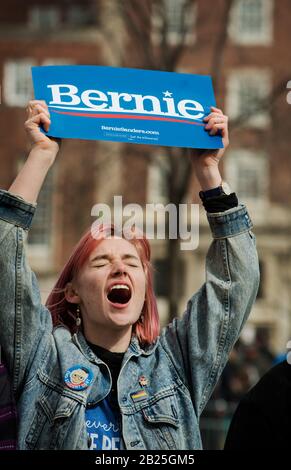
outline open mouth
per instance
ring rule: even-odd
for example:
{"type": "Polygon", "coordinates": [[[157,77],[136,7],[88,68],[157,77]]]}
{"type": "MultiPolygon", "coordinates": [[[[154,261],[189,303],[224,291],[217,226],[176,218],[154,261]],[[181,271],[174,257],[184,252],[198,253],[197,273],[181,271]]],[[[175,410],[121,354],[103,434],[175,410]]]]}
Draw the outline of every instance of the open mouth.
{"type": "Polygon", "coordinates": [[[119,304],[124,305],[128,303],[131,298],[131,291],[130,287],[124,284],[116,284],[112,286],[107,294],[107,297],[110,302],[114,304],[119,304]]]}

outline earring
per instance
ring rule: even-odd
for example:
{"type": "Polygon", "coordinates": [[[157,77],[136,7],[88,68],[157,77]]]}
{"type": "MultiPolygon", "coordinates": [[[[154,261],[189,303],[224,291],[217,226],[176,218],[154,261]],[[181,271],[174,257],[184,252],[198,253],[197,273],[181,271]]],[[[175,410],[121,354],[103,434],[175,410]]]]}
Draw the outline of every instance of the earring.
{"type": "Polygon", "coordinates": [[[79,305],[78,304],[76,311],[76,320],[75,320],[77,328],[78,326],[79,328],[81,324],[80,309],[79,305]]]}

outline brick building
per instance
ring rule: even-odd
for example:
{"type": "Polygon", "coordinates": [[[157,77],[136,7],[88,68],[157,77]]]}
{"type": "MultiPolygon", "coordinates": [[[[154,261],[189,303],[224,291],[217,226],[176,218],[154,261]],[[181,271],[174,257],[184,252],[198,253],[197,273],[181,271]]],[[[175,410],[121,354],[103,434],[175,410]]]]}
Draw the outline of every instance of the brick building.
{"type": "MultiPolygon", "coordinates": [[[[233,0],[229,16],[225,17],[227,0],[210,1],[194,0],[187,16],[187,32],[184,49],[176,70],[191,73],[215,74],[219,70],[215,85],[217,102],[231,118],[231,145],[224,160],[224,177],[248,205],[255,223],[262,270],[262,282],[258,298],[249,323],[269,334],[274,351],[282,350],[291,336],[291,303],[290,295],[291,267],[290,215],[291,133],[290,107],[286,101],[286,83],[291,78],[290,59],[291,19],[288,0],[233,0]]],[[[127,62],[134,67],[144,66],[139,61],[139,49],[135,43],[128,43],[127,28],[120,19],[117,7],[118,1],[79,0],[28,0],[24,3],[19,0],[11,0],[0,11],[0,74],[1,90],[0,123],[1,154],[0,165],[0,186],[7,188],[25,157],[27,149],[23,126],[26,104],[31,95],[30,65],[47,64],[99,64],[118,65],[123,64],[122,54],[127,53],[127,62]]],[[[112,204],[113,194],[122,194],[125,202],[144,204],[148,202],[167,202],[165,190],[167,169],[155,162],[162,157],[162,149],[154,149],[155,159],[148,159],[149,150],[145,146],[127,147],[112,143],[71,140],[63,143],[59,161],[48,178],[40,199],[38,211],[28,242],[31,261],[40,278],[44,299],[58,271],[82,232],[92,222],[91,209],[96,201],[112,204]]],[[[210,238],[201,212],[200,242],[197,251],[181,254],[181,276],[180,303],[182,312],[188,296],[203,283],[205,254],[210,238]]],[[[181,13],[187,0],[161,0],[152,4],[149,23],[152,42],[158,48],[161,27],[155,6],[163,4],[167,22],[167,42],[174,47],[181,35],[181,13]]],[[[166,312],[166,276],[165,243],[153,241],[153,250],[156,266],[161,275],[156,285],[161,311],[166,312]]],[[[193,192],[199,188],[193,180],[193,192]]]]}
{"type": "MultiPolygon", "coordinates": [[[[23,2],[14,0],[2,7],[0,15],[0,41],[1,87],[0,128],[1,142],[0,183],[2,188],[7,188],[27,155],[28,150],[23,125],[25,118],[25,107],[32,94],[31,74],[30,67],[34,65],[65,64],[96,64],[103,61],[100,43],[96,40],[98,20],[95,3],[91,1],[74,2],[62,1],[23,2]]],[[[44,299],[47,294],[46,283],[50,286],[57,270],[63,263],[77,239],[90,223],[90,213],[80,210],[80,207],[91,207],[94,199],[96,157],[97,149],[96,142],[75,141],[64,142],[58,163],[48,177],[41,195],[33,229],[28,239],[28,247],[33,267],[40,275],[44,299]]]]}

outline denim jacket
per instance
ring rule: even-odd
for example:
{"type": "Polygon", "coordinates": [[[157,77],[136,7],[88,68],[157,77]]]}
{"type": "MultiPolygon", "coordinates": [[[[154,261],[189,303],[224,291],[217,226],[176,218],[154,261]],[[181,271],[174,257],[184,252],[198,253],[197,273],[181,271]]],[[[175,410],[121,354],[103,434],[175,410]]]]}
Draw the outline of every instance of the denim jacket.
{"type": "MultiPolygon", "coordinates": [[[[256,296],[259,280],[258,262],[251,222],[245,207],[241,205],[222,213],[207,214],[214,239],[209,249],[206,260],[206,282],[189,301],[184,315],[162,330],[160,337],[149,347],[143,349],[134,336],[124,357],[118,381],[118,398],[122,420],[122,433],[126,448],[135,450],[178,449],[200,449],[202,445],[199,430],[199,418],[227,361],[228,355],[248,316],[256,296]],[[147,378],[146,394],[138,394],[142,389],[138,379],[142,376],[147,378]]],[[[24,248],[24,240],[36,207],[0,189],[0,272],[1,280],[0,303],[0,341],[6,356],[18,405],[19,420],[18,449],[88,449],[89,445],[85,421],[85,406],[97,404],[107,396],[111,387],[111,376],[107,365],[92,352],[81,332],[73,335],[64,327],[53,328],[50,312],[42,305],[37,281],[28,264],[24,248]],[[94,380],[86,390],[73,390],[67,387],[64,378],[66,371],[77,364],[83,365],[94,373],[94,380]]]]}

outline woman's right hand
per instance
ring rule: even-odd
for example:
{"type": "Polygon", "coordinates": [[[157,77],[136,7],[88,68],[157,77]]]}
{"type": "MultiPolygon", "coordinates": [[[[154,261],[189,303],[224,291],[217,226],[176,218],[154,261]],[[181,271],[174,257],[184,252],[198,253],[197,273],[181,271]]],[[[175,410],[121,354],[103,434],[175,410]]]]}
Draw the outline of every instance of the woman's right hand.
{"type": "Polygon", "coordinates": [[[47,152],[51,153],[54,158],[59,150],[59,146],[58,142],[54,139],[47,137],[40,129],[41,125],[47,133],[51,124],[50,117],[48,107],[45,101],[39,100],[32,100],[28,102],[27,111],[27,119],[25,123],[25,129],[29,140],[32,146],[32,149],[38,149],[47,152]]]}

